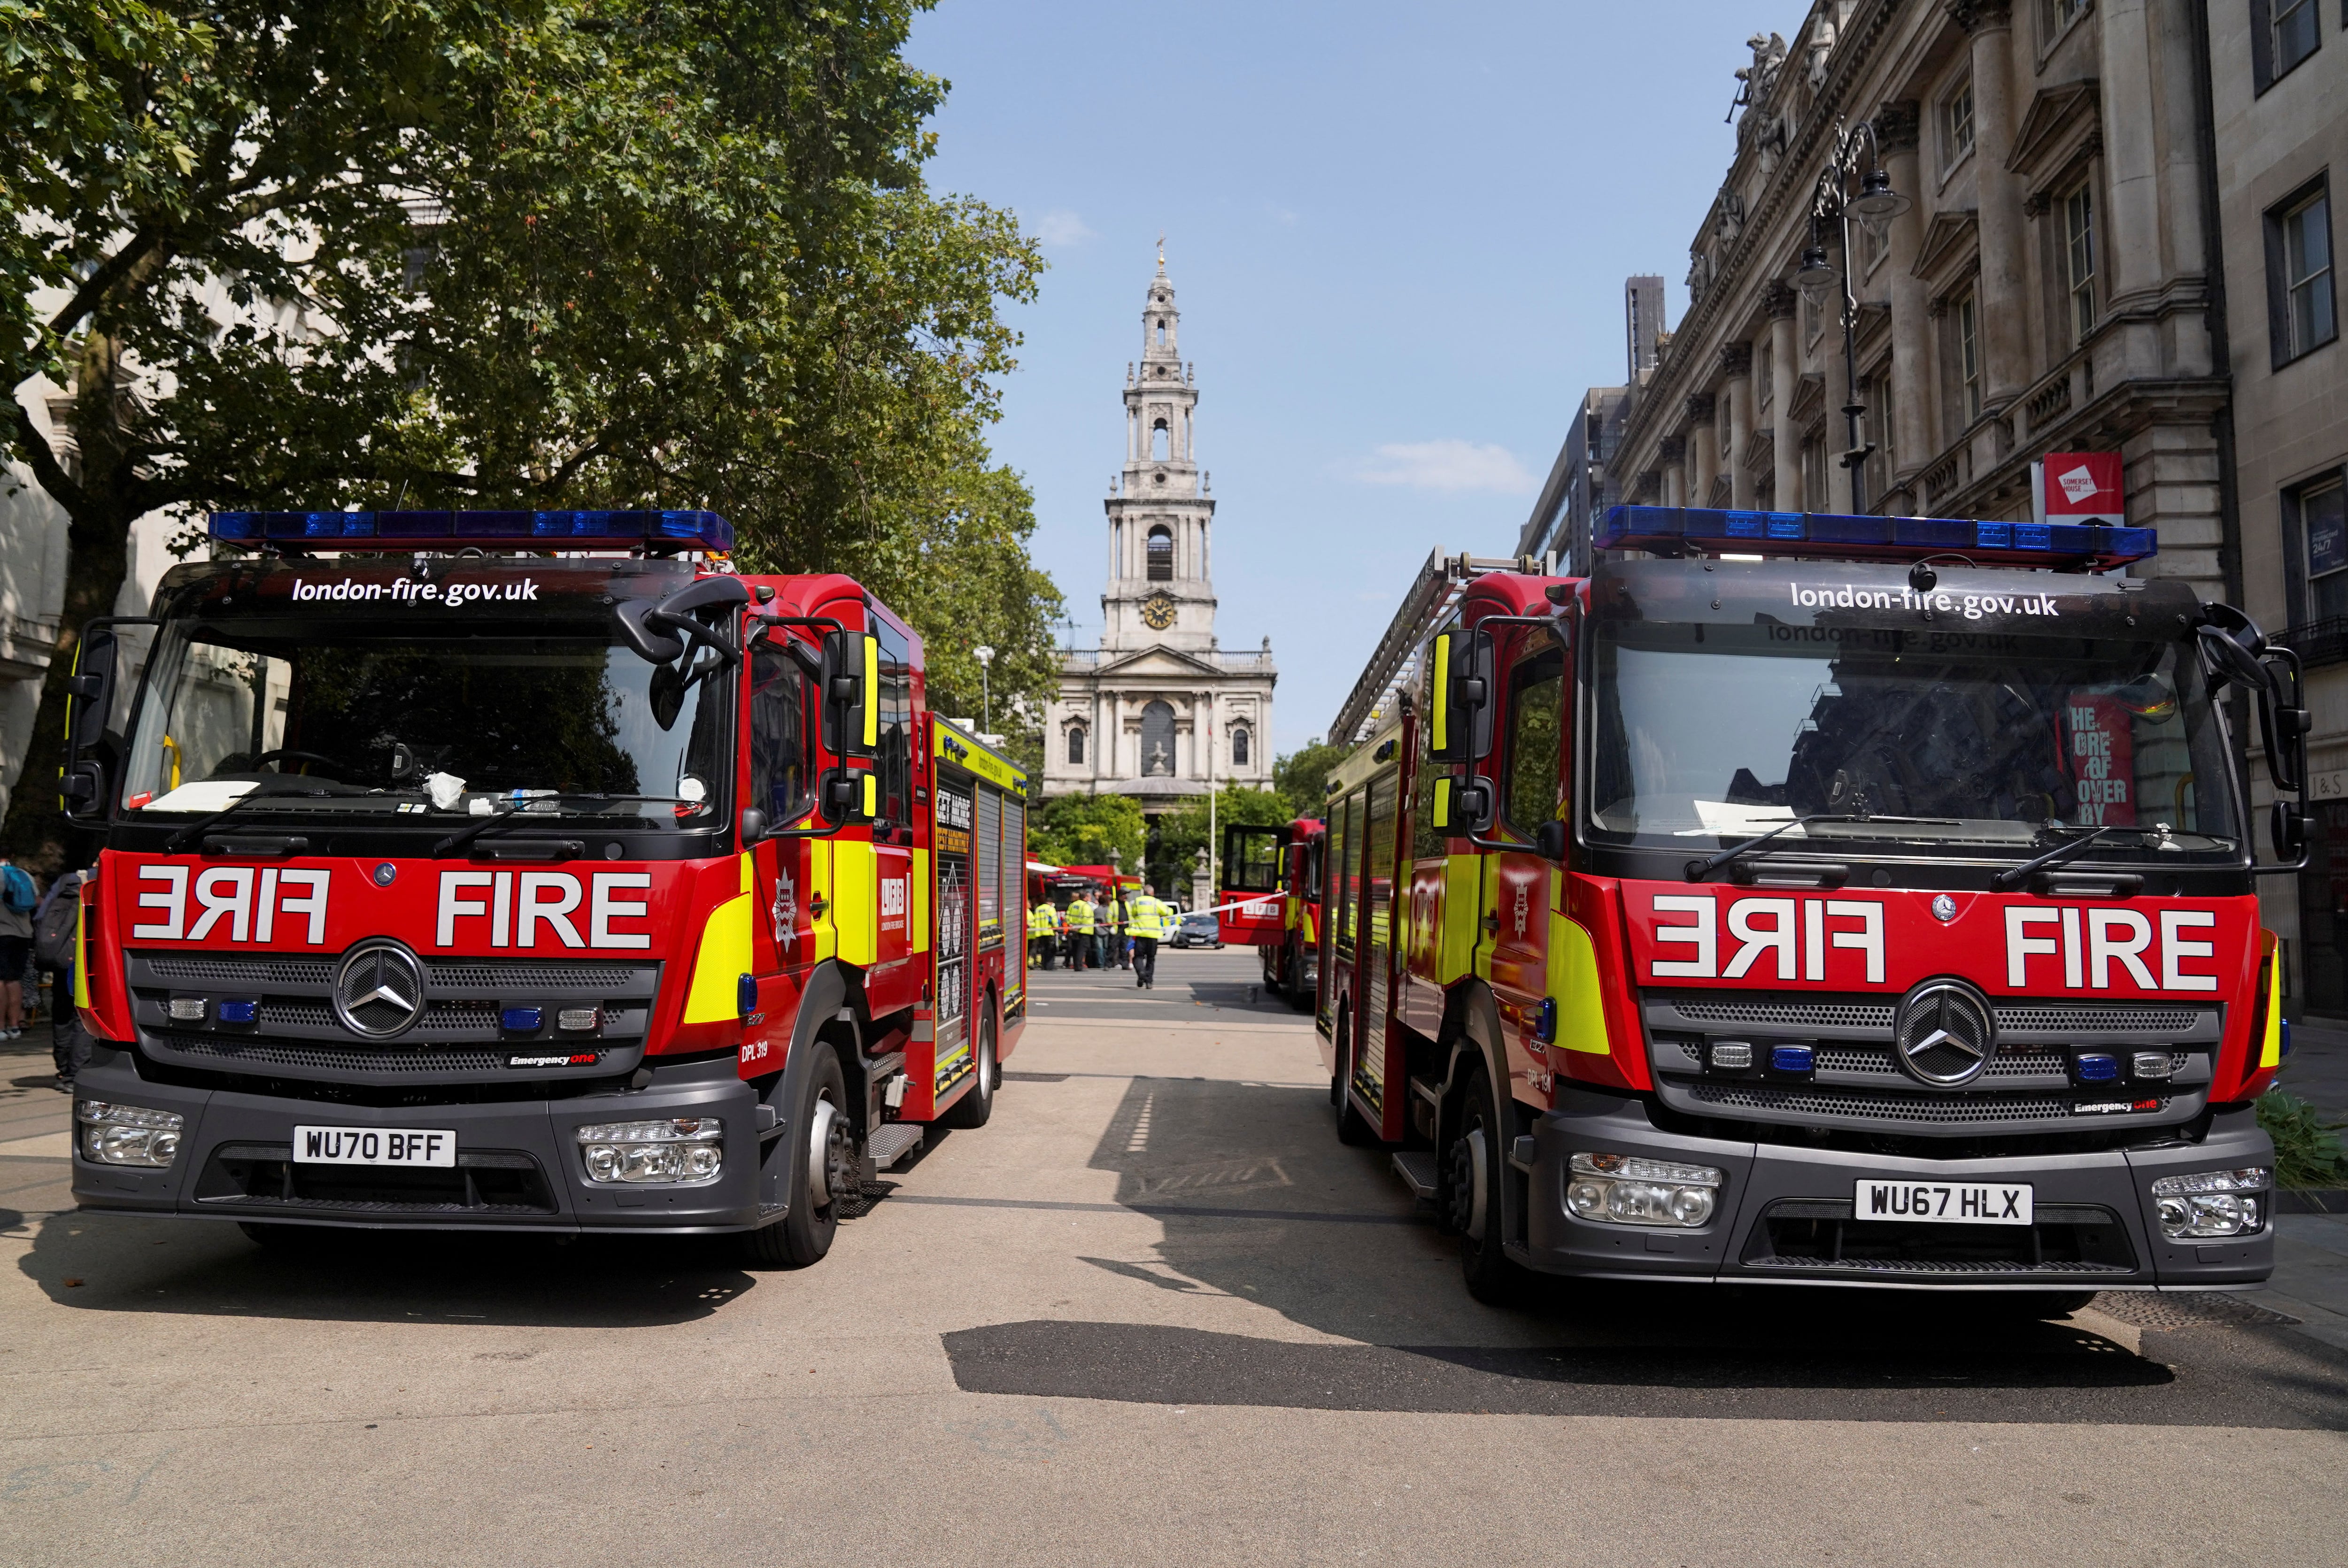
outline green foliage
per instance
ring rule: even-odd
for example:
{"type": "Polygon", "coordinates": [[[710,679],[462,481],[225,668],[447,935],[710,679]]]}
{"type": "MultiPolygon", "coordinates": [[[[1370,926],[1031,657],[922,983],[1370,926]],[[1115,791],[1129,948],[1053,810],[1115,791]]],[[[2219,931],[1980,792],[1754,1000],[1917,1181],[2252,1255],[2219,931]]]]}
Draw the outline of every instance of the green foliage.
{"type": "Polygon", "coordinates": [[[2275,1144],[2277,1184],[2286,1188],[2335,1188],[2348,1186],[2348,1154],[2343,1154],[2340,1123],[2325,1124],[2315,1106],[2279,1088],[2271,1088],[2255,1102],[2259,1124],[2275,1144]]]}
{"type": "MultiPolygon", "coordinates": [[[[11,445],[71,517],[68,628],[113,601],[129,523],[157,507],[687,506],[725,512],[752,569],[853,574],[908,618],[932,649],[932,697],[947,711],[980,715],[976,644],[998,649],[990,679],[995,727],[1015,731],[1049,694],[1058,595],[1027,559],[1033,504],[1020,477],[994,463],[983,439],[1018,342],[998,306],[1033,296],[1042,260],[1009,214],[923,186],[943,84],[899,56],[918,1],[526,0],[519,6],[426,0],[0,0],[0,348],[12,385],[38,374],[74,390],[75,471],[21,414],[11,445]]],[[[53,774],[62,692],[46,694],[29,781],[53,774]]]]}
{"type": "MultiPolygon", "coordinates": [[[[1198,851],[1209,844],[1209,798],[1203,795],[1184,797],[1179,806],[1158,818],[1149,864],[1162,896],[1169,893],[1169,884],[1187,903],[1198,851]]],[[[1216,832],[1232,825],[1276,825],[1289,823],[1295,815],[1286,798],[1279,792],[1229,784],[1216,792],[1214,819],[1216,832]]],[[[1217,842],[1212,850],[1219,868],[1222,846],[1217,842]]]]}
{"type": "Polygon", "coordinates": [[[1274,787],[1289,801],[1293,817],[1321,817],[1326,810],[1326,781],[1328,774],[1349,754],[1352,747],[1318,741],[1277,759],[1274,765],[1274,787]]]}
{"type": "Polygon", "coordinates": [[[1112,864],[1112,853],[1121,856],[1121,865],[1129,871],[1138,871],[1144,858],[1146,826],[1139,803],[1130,796],[1071,794],[1043,801],[1031,813],[1029,826],[1030,857],[1056,866],[1112,864]]]}

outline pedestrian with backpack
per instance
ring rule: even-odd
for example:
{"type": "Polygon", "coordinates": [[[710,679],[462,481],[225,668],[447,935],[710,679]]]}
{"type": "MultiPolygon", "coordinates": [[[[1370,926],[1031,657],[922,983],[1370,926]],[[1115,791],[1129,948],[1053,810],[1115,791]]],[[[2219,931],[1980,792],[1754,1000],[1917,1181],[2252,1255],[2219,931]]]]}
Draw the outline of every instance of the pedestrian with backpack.
{"type": "Polygon", "coordinates": [[[87,1059],[88,1036],[80,1025],[74,1000],[81,886],[94,873],[79,869],[57,876],[34,915],[33,960],[36,968],[51,972],[53,1005],[49,1020],[58,1089],[70,1091],[78,1063],[87,1059]]]}
{"type": "Polygon", "coordinates": [[[40,889],[34,876],[18,863],[21,857],[13,856],[0,865],[0,1040],[14,1040],[24,1034],[24,996],[22,981],[31,957],[33,916],[40,905],[40,889]]]}

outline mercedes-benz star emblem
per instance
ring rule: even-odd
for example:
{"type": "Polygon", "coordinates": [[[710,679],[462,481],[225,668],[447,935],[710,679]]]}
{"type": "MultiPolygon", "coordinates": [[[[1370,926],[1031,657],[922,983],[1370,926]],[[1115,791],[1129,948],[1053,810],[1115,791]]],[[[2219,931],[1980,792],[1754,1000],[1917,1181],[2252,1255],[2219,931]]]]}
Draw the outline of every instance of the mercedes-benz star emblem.
{"type": "Polygon", "coordinates": [[[1951,979],[1921,983],[1904,998],[1898,1011],[1893,1045],[1899,1065],[1912,1078],[1938,1088],[1966,1084],[1981,1075],[1996,1051],[1993,1016],[1985,999],[1972,986],[1951,979]]]}
{"type": "Polygon", "coordinates": [[[1935,897],[1931,901],[1931,909],[1935,917],[1944,923],[1953,919],[1957,912],[1956,901],[1950,895],[1943,893],[1935,897]]]}
{"type": "Polygon", "coordinates": [[[404,946],[387,939],[377,939],[360,944],[346,955],[336,976],[333,997],[335,1012],[344,1025],[354,1032],[371,1039],[387,1039],[404,1032],[417,1022],[423,1013],[423,983],[419,962],[404,946]]]}

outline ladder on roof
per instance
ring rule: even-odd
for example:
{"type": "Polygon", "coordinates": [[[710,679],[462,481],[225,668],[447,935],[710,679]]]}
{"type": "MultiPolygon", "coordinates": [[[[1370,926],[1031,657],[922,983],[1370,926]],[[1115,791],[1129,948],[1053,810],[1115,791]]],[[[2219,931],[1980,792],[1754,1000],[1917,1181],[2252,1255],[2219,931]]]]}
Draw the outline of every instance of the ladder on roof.
{"type": "Polygon", "coordinates": [[[1464,553],[1447,557],[1439,548],[1430,554],[1330,729],[1330,742],[1346,746],[1365,739],[1379,720],[1390,712],[1393,697],[1416,677],[1418,658],[1427,634],[1443,621],[1468,584],[1488,572],[1508,571],[1540,576],[1556,576],[1554,554],[1505,558],[1481,558],[1464,553]]]}

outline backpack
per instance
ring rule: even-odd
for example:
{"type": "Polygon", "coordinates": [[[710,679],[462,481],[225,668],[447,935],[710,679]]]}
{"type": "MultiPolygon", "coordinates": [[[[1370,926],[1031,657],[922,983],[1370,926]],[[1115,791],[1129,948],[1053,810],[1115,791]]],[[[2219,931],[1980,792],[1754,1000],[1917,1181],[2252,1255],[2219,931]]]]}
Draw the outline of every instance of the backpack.
{"type": "Polygon", "coordinates": [[[36,964],[44,968],[55,970],[69,968],[76,960],[75,944],[79,911],[79,885],[88,874],[77,872],[63,876],[36,922],[34,943],[36,964]]]}
{"type": "Polygon", "coordinates": [[[32,876],[13,864],[0,864],[0,900],[10,912],[28,915],[38,907],[39,890],[32,876]]]}

